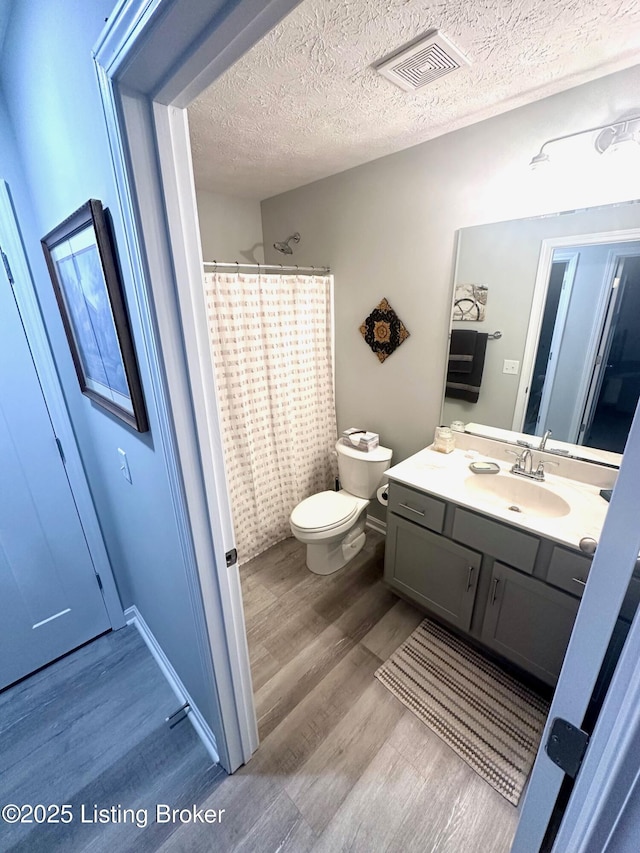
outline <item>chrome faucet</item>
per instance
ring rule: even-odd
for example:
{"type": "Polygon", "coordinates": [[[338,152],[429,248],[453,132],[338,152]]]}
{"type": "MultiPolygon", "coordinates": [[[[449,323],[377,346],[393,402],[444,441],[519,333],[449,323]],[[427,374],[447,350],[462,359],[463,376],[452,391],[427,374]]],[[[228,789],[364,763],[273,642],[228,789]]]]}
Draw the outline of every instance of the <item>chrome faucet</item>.
{"type": "Polygon", "coordinates": [[[532,456],[531,452],[527,447],[521,454],[517,459],[517,465],[519,469],[519,473],[530,476],[532,472],[532,456]]]}
{"type": "Polygon", "coordinates": [[[547,439],[552,435],[552,430],[547,429],[544,433],[539,446],[539,451],[544,451],[546,447],[547,439]]]}
{"type": "Polygon", "coordinates": [[[520,455],[512,451],[506,451],[516,455],[516,460],[511,469],[511,473],[539,481],[544,481],[544,466],[542,461],[539,462],[537,468],[533,470],[533,457],[530,449],[526,448],[520,455]]]}

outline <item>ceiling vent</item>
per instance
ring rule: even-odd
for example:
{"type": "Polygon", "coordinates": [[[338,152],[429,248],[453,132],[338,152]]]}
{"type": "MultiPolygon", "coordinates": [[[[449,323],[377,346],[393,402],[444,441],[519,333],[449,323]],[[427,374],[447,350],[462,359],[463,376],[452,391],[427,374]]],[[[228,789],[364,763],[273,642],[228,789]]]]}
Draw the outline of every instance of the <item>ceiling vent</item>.
{"type": "Polygon", "coordinates": [[[455,70],[471,63],[443,34],[436,31],[413,42],[376,66],[378,72],[406,91],[414,91],[455,70]]]}

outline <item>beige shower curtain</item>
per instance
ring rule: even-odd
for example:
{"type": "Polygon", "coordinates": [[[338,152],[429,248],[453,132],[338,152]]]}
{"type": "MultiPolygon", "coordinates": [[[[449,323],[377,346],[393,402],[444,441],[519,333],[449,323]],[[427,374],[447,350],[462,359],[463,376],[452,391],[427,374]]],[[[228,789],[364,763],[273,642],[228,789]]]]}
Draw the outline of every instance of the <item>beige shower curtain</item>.
{"type": "Polygon", "coordinates": [[[311,494],[332,487],[335,475],[334,449],[336,429],[332,350],[332,276],[220,273],[205,274],[206,301],[212,353],[217,385],[226,469],[237,548],[241,564],[291,534],[288,517],[296,504],[311,494]]]}

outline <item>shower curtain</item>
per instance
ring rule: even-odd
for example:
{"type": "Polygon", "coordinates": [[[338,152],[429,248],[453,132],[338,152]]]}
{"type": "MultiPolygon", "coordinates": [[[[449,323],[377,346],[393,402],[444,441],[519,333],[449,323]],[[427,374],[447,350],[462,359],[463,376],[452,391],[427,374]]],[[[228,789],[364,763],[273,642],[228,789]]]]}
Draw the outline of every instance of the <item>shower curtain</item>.
{"type": "Polygon", "coordinates": [[[227,478],[239,561],[243,563],[290,535],[289,516],[296,504],[307,496],[332,487],[336,470],[334,451],[337,430],[335,412],[332,342],[332,276],[224,273],[205,274],[206,301],[212,355],[215,371],[227,478]]]}

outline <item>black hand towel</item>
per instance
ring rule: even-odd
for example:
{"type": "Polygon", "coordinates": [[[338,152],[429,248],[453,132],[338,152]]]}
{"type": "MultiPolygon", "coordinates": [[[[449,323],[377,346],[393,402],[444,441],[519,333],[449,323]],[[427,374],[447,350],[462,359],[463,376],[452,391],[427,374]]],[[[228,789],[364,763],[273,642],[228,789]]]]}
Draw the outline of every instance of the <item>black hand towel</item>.
{"type": "Polygon", "coordinates": [[[472,369],[476,348],[478,332],[474,330],[458,329],[453,329],[451,335],[448,370],[458,373],[470,373],[472,369]]]}
{"type": "Polygon", "coordinates": [[[488,334],[465,330],[455,329],[451,334],[449,365],[447,376],[445,396],[454,399],[461,399],[474,404],[478,401],[484,366],[488,334]],[[474,342],[473,351],[469,354],[470,341],[474,342]],[[467,358],[471,354],[471,359],[467,358]]]}

